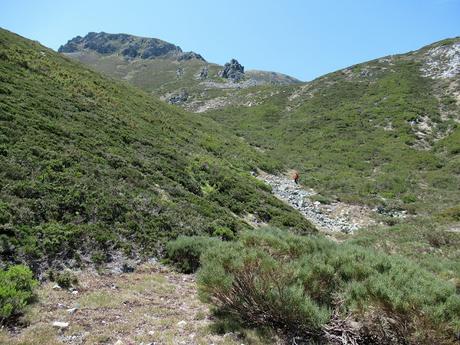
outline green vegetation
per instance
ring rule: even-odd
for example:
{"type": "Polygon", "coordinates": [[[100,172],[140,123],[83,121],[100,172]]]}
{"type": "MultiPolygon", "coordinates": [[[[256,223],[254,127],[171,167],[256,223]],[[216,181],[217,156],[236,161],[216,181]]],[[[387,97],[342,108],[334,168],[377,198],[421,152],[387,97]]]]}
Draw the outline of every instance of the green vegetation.
{"type": "Polygon", "coordinates": [[[390,255],[396,253],[403,255],[418,263],[426,269],[446,280],[456,281],[460,289],[460,234],[454,231],[458,225],[453,225],[448,222],[441,223],[426,217],[420,217],[412,220],[402,221],[394,218],[390,218],[386,221],[393,221],[392,226],[388,227],[376,226],[358,231],[350,237],[346,239],[350,244],[354,244],[368,248],[371,247],[390,255]]]}
{"type": "Polygon", "coordinates": [[[167,243],[166,248],[166,258],[168,262],[173,264],[181,273],[193,273],[200,267],[200,258],[203,253],[211,247],[218,245],[221,241],[216,238],[201,236],[188,237],[182,236],[175,240],[167,243]]]}
{"type": "Polygon", "coordinates": [[[57,272],[53,271],[55,270],[50,270],[48,273],[48,279],[55,282],[62,288],[67,289],[78,285],[78,279],[75,274],[74,275],[71,271],[57,272]]]}
{"type": "Polygon", "coordinates": [[[31,270],[25,266],[21,265],[14,265],[5,270],[0,270],[0,325],[5,323],[18,316],[23,312],[26,305],[33,301],[34,296],[33,289],[37,283],[33,278],[31,270]]]}
{"type": "Polygon", "coordinates": [[[349,331],[348,336],[364,343],[368,341],[377,344],[454,344],[456,332],[460,331],[460,297],[454,285],[437,278],[432,274],[410,261],[399,256],[391,256],[350,244],[339,245],[323,238],[292,235],[285,231],[267,228],[241,234],[239,242],[222,242],[217,246],[212,246],[201,256],[202,265],[198,277],[202,297],[216,306],[220,311],[253,326],[269,326],[280,331],[288,337],[297,336],[309,339],[328,340],[335,330],[349,331]]]}
{"type": "Polygon", "coordinates": [[[449,102],[449,110],[443,104],[439,83],[421,76],[419,70],[421,65],[414,56],[401,55],[388,60],[376,60],[327,75],[302,86],[267,88],[264,92],[274,94],[263,103],[250,107],[230,107],[208,112],[208,116],[220,122],[288,168],[300,170],[303,184],[316,189],[323,195],[353,203],[362,203],[396,209],[405,209],[412,213],[431,213],[460,204],[460,173],[459,169],[460,153],[460,128],[456,121],[460,116],[455,102],[449,102]]]}
{"type": "Polygon", "coordinates": [[[181,235],[211,235],[225,227],[227,236],[251,227],[243,218],[249,213],[272,224],[305,232],[313,231],[312,226],[296,212],[273,197],[268,188],[249,175],[249,171],[257,167],[269,170],[280,168],[276,162],[251,149],[243,140],[228,134],[214,121],[169,106],[126,84],[110,80],[38,44],[2,30],[0,36],[0,254],[3,261],[28,263],[34,272],[41,271],[63,260],[71,260],[77,265],[92,261],[97,264],[109,260],[115,251],[126,254],[158,255],[167,241],[181,235]]]}

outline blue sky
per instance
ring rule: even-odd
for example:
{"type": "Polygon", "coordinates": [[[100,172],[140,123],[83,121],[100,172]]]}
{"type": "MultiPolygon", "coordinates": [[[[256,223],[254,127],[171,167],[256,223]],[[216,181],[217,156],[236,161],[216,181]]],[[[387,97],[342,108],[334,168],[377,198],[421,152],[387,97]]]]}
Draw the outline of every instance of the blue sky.
{"type": "Polygon", "coordinates": [[[55,1],[47,0],[0,0],[0,26],[55,49],[72,37],[92,31],[103,31],[111,33],[128,33],[143,36],[160,38],[180,46],[184,50],[193,50],[201,54],[209,61],[222,64],[234,57],[248,69],[258,69],[278,71],[294,76],[302,80],[309,80],[326,73],[357,63],[390,54],[406,52],[441,39],[460,35],[460,0],[322,0],[247,1],[233,0],[229,1],[207,0],[160,1],[134,0],[126,1],[68,0],[55,1]]]}

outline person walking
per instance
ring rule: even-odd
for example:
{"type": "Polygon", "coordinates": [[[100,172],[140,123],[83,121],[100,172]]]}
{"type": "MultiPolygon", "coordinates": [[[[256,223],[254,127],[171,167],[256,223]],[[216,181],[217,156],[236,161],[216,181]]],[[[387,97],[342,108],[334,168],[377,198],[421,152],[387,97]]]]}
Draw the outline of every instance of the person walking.
{"type": "Polygon", "coordinates": [[[299,184],[298,183],[300,177],[298,172],[296,170],[293,175],[293,177],[295,184],[299,184]]]}

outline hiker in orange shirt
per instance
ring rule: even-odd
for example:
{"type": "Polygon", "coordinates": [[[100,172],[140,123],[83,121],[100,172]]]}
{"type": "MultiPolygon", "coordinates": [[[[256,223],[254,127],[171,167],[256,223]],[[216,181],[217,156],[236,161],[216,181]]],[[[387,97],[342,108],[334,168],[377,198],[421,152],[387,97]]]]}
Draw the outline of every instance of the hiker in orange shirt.
{"type": "Polygon", "coordinates": [[[298,181],[300,177],[298,172],[296,170],[293,175],[293,179],[296,184],[298,184],[298,181]]]}

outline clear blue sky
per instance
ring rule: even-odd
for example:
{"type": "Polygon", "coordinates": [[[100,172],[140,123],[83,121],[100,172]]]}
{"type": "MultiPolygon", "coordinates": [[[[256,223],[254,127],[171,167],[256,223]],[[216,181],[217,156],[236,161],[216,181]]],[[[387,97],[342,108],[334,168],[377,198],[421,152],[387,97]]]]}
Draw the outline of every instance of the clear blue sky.
{"type": "Polygon", "coordinates": [[[185,0],[181,1],[113,0],[109,1],[87,0],[0,0],[0,26],[55,49],[72,37],[92,31],[103,31],[111,33],[128,33],[143,36],[160,38],[180,46],[185,50],[193,50],[201,54],[209,61],[222,64],[235,56],[247,69],[272,70],[289,74],[303,80],[308,80],[334,70],[389,54],[406,52],[441,39],[460,35],[460,0],[316,0],[253,1],[185,0]]]}

